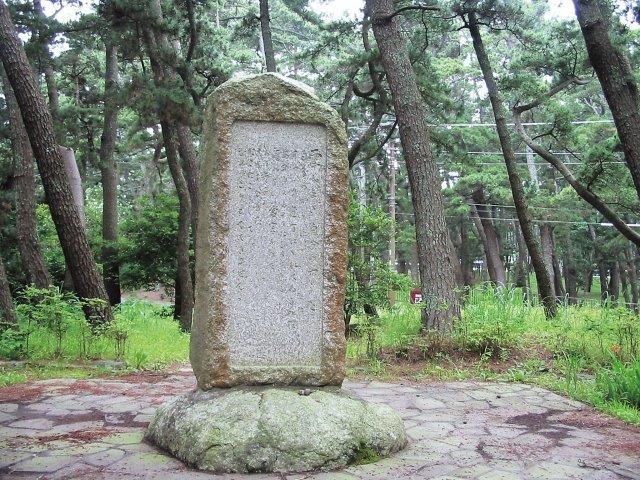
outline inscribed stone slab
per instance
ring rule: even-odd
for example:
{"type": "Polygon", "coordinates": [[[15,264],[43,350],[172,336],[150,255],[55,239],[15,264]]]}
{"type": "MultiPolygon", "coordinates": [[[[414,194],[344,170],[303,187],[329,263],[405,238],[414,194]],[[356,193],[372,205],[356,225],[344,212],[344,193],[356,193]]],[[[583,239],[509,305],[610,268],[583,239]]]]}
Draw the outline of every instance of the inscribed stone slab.
{"type": "Polygon", "coordinates": [[[209,100],[205,125],[205,152],[201,174],[198,236],[196,244],[196,303],[191,341],[191,361],[201,389],[244,384],[340,385],[344,377],[345,340],[342,310],[346,267],[346,198],[347,178],[346,137],[343,124],[336,112],[315,97],[302,85],[275,74],[266,74],[226,83],[218,88],[209,100]]]}

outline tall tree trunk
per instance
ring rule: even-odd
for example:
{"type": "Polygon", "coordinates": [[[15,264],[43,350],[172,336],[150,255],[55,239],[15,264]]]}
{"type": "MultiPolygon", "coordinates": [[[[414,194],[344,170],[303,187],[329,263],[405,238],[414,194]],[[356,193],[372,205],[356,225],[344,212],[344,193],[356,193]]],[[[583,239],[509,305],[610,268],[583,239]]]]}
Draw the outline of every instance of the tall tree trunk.
{"type": "Polygon", "coordinates": [[[622,296],[624,299],[625,305],[627,308],[631,308],[631,301],[629,293],[629,285],[627,273],[627,265],[622,254],[619,254],[617,262],[620,280],[621,290],[622,296]]]}
{"type": "Polygon", "coordinates": [[[491,65],[480,33],[476,12],[469,12],[468,17],[468,26],[473,42],[474,49],[486,84],[494,115],[497,130],[507,170],[513,198],[522,233],[533,267],[536,276],[539,294],[547,317],[555,317],[557,310],[556,300],[553,294],[551,279],[545,267],[539,247],[536,241],[532,222],[530,216],[522,183],[517,170],[517,165],[507,126],[505,111],[500,93],[497,86],[491,65]]]}
{"type": "MultiPolygon", "coordinates": [[[[388,189],[389,195],[389,217],[391,221],[390,223],[389,242],[389,267],[392,272],[396,272],[396,178],[395,151],[390,155],[389,162],[389,185],[388,189]]],[[[393,288],[388,291],[388,297],[390,305],[393,306],[396,300],[396,293],[393,288]]]]}
{"type": "MultiPolygon", "coordinates": [[[[167,161],[177,193],[179,204],[177,247],[177,264],[180,296],[176,296],[176,301],[181,302],[176,307],[176,311],[180,312],[180,325],[186,332],[191,328],[194,299],[193,283],[191,273],[189,253],[189,231],[191,220],[191,203],[189,190],[179,160],[179,145],[174,121],[170,117],[171,112],[166,100],[161,98],[158,107],[162,134],[167,161]]],[[[153,72],[155,86],[159,89],[166,88],[167,71],[161,62],[159,52],[171,46],[161,34],[158,39],[150,28],[145,28],[144,35],[153,72]]],[[[156,0],[152,0],[151,4],[155,19],[163,19],[159,4],[156,0]]]]}
{"type": "Polygon", "coordinates": [[[628,267],[627,268],[627,275],[630,287],[631,293],[631,300],[632,308],[636,311],[638,311],[639,294],[638,287],[638,282],[636,266],[636,257],[635,248],[630,245],[625,252],[625,256],[628,267]]]}
{"type": "Polygon", "coordinates": [[[267,72],[276,72],[276,66],[271,30],[270,22],[269,5],[268,0],[259,0],[260,8],[260,15],[261,33],[264,49],[265,60],[267,69],[267,72]]]}
{"type": "Polygon", "coordinates": [[[595,252],[596,260],[598,270],[600,285],[600,292],[601,300],[604,301],[607,299],[608,293],[607,270],[604,261],[604,256],[602,250],[599,245],[595,229],[592,224],[588,226],[589,231],[593,244],[595,252]]]}
{"type": "Polygon", "coordinates": [[[638,91],[633,70],[626,55],[612,44],[609,34],[609,29],[603,12],[607,7],[602,0],[573,0],[578,21],[580,25],[591,64],[596,72],[607,102],[610,108],[625,156],[625,161],[632,177],[637,194],[640,198],[640,119],[638,91]]]}
{"type": "Polygon", "coordinates": [[[103,278],[111,306],[121,303],[119,252],[117,244],[118,238],[118,169],[114,154],[115,152],[117,135],[118,103],[116,99],[117,93],[118,70],[117,47],[114,41],[109,38],[105,39],[106,63],[104,101],[104,121],[99,152],[100,162],[101,180],[103,192],[102,231],[103,246],[101,253],[103,268],[103,278]]]}
{"type": "Polygon", "coordinates": [[[32,150],[29,141],[15,96],[2,66],[0,64],[0,72],[2,76],[3,90],[9,115],[11,144],[15,165],[16,219],[17,238],[22,264],[27,274],[28,281],[41,289],[47,288],[51,283],[51,281],[41,248],[37,228],[35,190],[35,175],[32,150]]]}
{"type": "Polygon", "coordinates": [[[568,302],[569,304],[573,305],[577,304],[577,274],[574,262],[574,256],[572,247],[570,234],[566,234],[566,252],[563,259],[563,274],[568,302]]]}
{"type": "Polygon", "coordinates": [[[469,236],[468,233],[468,223],[467,225],[461,217],[459,225],[460,237],[459,253],[461,269],[462,281],[464,286],[473,286],[473,265],[471,257],[469,236]]]}
{"type": "MultiPolygon", "coordinates": [[[[74,202],[69,182],[64,172],[64,163],[56,142],[53,127],[53,120],[45,102],[40,93],[39,87],[10,18],[9,13],[4,1],[0,0],[0,56],[8,78],[14,91],[40,172],[47,200],[67,264],[70,268],[76,290],[81,299],[99,299],[107,301],[106,292],[90,249],[79,212],[74,202]]],[[[112,315],[109,303],[105,305],[85,306],[85,314],[89,322],[95,324],[111,321],[112,315]]]]}
{"type": "MultiPolygon", "coordinates": [[[[51,35],[45,35],[43,31],[35,32],[37,36],[36,41],[38,45],[39,55],[40,71],[44,74],[49,104],[49,108],[54,121],[54,129],[61,126],[59,110],[59,96],[52,63],[52,56],[49,48],[49,44],[52,38],[51,35]]],[[[34,13],[39,20],[44,24],[47,18],[43,10],[41,0],[33,0],[34,13]]]]}
{"type": "Polygon", "coordinates": [[[502,287],[506,285],[506,273],[504,265],[500,256],[500,241],[499,236],[494,227],[492,220],[492,214],[490,210],[486,205],[487,201],[481,186],[472,193],[472,199],[475,204],[475,208],[484,234],[481,238],[486,239],[483,244],[490,280],[497,286],[502,287]]]}
{"type": "Polygon", "coordinates": [[[609,263],[608,270],[609,268],[610,281],[607,289],[609,298],[612,302],[612,303],[617,304],[619,299],[620,293],[620,274],[618,262],[614,261],[609,263]]]}
{"type": "Polygon", "coordinates": [[[406,41],[400,30],[398,17],[393,17],[393,0],[367,0],[365,8],[371,17],[374,34],[378,44],[382,63],[390,87],[410,184],[415,218],[417,245],[419,258],[422,294],[425,307],[422,311],[422,325],[425,330],[449,331],[460,314],[460,304],[456,289],[456,270],[458,266],[444,215],[444,206],[439,171],[430,149],[430,136],[427,121],[428,114],[417,85],[416,76],[410,61],[406,41]]]}
{"type": "Polygon", "coordinates": [[[526,247],[522,238],[521,230],[518,224],[514,220],[513,226],[518,252],[518,256],[516,264],[515,286],[524,290],[527,297],[529,293],[529,287],[528,276],[529,272],[528,265],[528,255],[526,247]]]}
{"type": "Polygon", "coordinates": [[[199,166],[196,152],[194,148],[191,132],[188,126],[178,121],[176,126],[179,154],[181,158],[189,192],[191,205],[191,221],[192,237],[196,239],[197,231],[198,197],[198,190],[197,181],[199,173],[199,166]]]}
{"type": "Polygon", "coordinates": [[[6,324],[13,325],[17,324],[17,318],[11,293],[2,257],[0,255],[0,333],[5,328],[3,328],[6,324]]]}
{"type": "MultiPolygon", "coordinates": [[[[540,235],[541,255],[542,255],[545,268],[550,278],[553,278],[554,273],[553,256],[553,245],[550,225],[546,224],[542,224],[539,229],[540,231],[540,235]]],[[[551,283],[553,295],[557,297],[557,293],[555,289],[555,282],[551,283]]]]}

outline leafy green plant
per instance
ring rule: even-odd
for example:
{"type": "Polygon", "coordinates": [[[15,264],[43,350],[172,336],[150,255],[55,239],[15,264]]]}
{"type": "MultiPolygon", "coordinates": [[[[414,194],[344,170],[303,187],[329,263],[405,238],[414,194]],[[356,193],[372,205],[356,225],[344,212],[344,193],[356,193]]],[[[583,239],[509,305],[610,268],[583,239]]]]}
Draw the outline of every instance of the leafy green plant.
{"type": "Polygon", "coordinates": [[[12,360],[23,358],[26,353],[27,332],[21,329],[19,325],[15,325],[6,323],[0,323],[0,357],[12,360]]]}
{"type": "Polygon", "coordinates": [[[82,312],[80,308],[81,304],[74,295],[61,291],[57,286],[51,286],[46,289],[39,289],[34,286],[29,286],[23,291],[22,295],[26,302],[17,306],[18,314],[27,318],[27,332],[29,332],[33,324],[44,327],[52,333],[56,341],[54,356],[59,357],[62,352],[63,340],[72,323],[82,322],[82,312]]]}

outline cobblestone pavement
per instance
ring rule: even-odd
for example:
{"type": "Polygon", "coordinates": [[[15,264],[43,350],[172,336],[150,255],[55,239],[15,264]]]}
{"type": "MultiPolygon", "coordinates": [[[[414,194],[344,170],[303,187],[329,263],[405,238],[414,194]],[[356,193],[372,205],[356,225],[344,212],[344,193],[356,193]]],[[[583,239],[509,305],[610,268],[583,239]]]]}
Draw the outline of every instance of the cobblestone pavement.
{"type": "Polygon", "coordinates": [[[143,433],[157,405],[196,386],[191,370],[185,368],[168,373],[131,375],[123,378],[82,380],[64,379],[40,381],[0,389],[0,479],[183,479],[187,480],[220,478],[249,479],[346,479],[403,478],[455,479],[640,479],[640,430],[598,413],[583,405],[536,387],[506,383],[438,382],[420,385],[346,381],[345,388],[367,400],[391,405],[403,418],[411,441],[408,447],[392,457],[373,464],[350,467],[338,472],[285,475],[212,475],[187,469],[183,464],[142,442],[143,433]]]}

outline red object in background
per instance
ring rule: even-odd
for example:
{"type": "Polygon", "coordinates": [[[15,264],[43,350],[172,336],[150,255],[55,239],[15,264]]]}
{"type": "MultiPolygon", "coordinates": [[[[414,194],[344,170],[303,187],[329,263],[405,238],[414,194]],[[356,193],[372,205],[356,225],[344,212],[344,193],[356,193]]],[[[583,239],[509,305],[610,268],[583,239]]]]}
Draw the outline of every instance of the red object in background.
{"type": "Polygon", "coordinates": [[[415,288],[411,290],[410,295],[410,303],[412,304],[421,303],[422,301],[422,293],[420,288],[415,288]]]}

